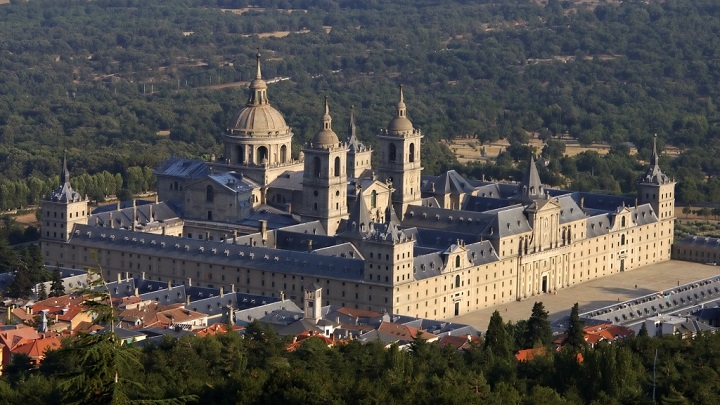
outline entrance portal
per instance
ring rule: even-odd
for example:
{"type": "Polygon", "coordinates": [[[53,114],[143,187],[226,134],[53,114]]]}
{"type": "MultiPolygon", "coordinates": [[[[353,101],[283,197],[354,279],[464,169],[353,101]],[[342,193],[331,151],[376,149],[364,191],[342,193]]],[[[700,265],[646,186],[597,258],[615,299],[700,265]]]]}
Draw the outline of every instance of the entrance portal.
{"type": "Polygon", "coordinates": [[[454,303],[455,304],[454,311],[454,316],[459,316],[460,308],[460,303],[459,301],[454,303]]]}
{"type": "Polygon", "coordinates": [[[624,267],[624,259],[621,259],[620,262],[620,266],[619,271],[622,272],[625,270],[624,267]]]}
{"type": "Polygon", "coordinates": [[[542,291],[543,293],[547,293],[548,291],[548,277],[547,275],[543,275],[542,278],[542,291]]]}

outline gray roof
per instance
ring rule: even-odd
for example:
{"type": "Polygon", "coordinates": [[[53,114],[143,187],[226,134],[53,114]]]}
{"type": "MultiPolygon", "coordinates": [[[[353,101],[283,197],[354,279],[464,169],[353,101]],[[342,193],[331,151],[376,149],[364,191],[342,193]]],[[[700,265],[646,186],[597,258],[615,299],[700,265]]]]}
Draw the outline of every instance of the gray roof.
{"type": "MultiPolygon", "coordinates": [[[[206,177],[219,186],[231,192],[238,193],[244,193],[252,191],[254,189],[260,187],[257,183],[246,177],[240,173],[232,172],[215,173],[206,177]]],[[[191,185],[187,186],[191,188],[191,185]]]]}
{"type": "Polygon", "coordinates": [[[303,187],[302,188],[303,171],[285,171],[279,176],[269,184],[268,189],[295,190],[302,191],[303,187]]]}
{"type": "Polygon", "coordinates": [[[207,163],[202,161],[190,159],[174,157],[168,159],[154,172],[157,177],[171,177],[187,179],[194,179],[198,180],[206,177],[209,173],[209,167],[207,163]]]}
{"type": "MultiPolygon", "coordinates": [[[[458,247],[458,245],[453,244],[444,251],[438,251],[423,255],[414,256],[414,276],[416,280],[421,280],[437,276],[441,274],[444,267],[445,260],[442,258],[446,254],[455,251],[458,247]]],[[[484,264],[500,260],[494,248],[489,241],[483,241],[463,246],[467,251],[467,260],[475,266],[484,264]]]]}
{"type": "Polygon", "coordinates": [[[127,252],[186,260],[193,262],[200,261],[211,264],[241,267],[292,274],[311,275],[336,279],[359,281],[363,279],[363,261],[349,258],[323,256],[310,253],[223,243],[217,242],[180,238],[164,235],[142,234],[126,230],[94,227],[76,224],[69,243],[97,249],[122,249],[127,252]]]}
{"type": "Polygon", "coordinates": [[[438,194],[459,194],[472,192],[474,188],[470,183],[454,170],[449,170],[443,174],[436,176],[425,176],[422,182],[423,191],[426,192],[438,194]]]}
{"type": "Polygon", "coordinates": [[[297,321],[303,317],[303,311],[294,303],[291,300],[287,299],[282,301],[269,302],[268,304],[245,308],[234,311],[234,320],[236,325],[246,326],[255,320],[263,319],[264,322],[272,323],[274,319],[276,323],[287,324],[297,321]],[[277,314],[266,319],[271,314],[277,314]]]}
{"type": "Polygon", "coordinates": [[[179,216],[172,206],[164,202],[159,203],[146,203],[117,210],[106,211],[93,214],[88,219],[88,224],[108,228],[108,227],[131,229],[135,220],[135,226],[139,229],[150,226],[154,223],[157,225],[164,222],[181,220],[179,216]]]}
{"type": "Polygon", "coordinates": [[[465,201],[463,206],[463,210],[469,211],[480,212],[506,207],[515,203],[506,199],[477,196],[468,196],[465,201]]]}

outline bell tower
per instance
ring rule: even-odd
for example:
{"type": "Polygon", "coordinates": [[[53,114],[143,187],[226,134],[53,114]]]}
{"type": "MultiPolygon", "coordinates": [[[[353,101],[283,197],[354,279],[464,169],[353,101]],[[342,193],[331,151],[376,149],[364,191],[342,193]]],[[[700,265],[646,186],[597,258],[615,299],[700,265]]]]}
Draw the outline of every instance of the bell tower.
{"type": "Polygon", "coordinates": [[[63,156],[63,165],[60,177],[60,184],[57,189],[52,192],[50,196],[41,202],[42,218],[42,229],[41,238],[45,241],[67,242],[70,238],[74,223],[87,224],[88,211],[87,200],[82,198],[80,194],[73,190],[70,183],[70,173],[67,167],[67,161],[65,156],[63,156]]]}
{"type": "Polygon", "coordinates": [[[347,218],[347,177],[346,162],[348,150],[347,144],[341,143],[331,126],[332,120],[329,111],[328,100],[326,96],[325,101],[325,112],[323,116],[323,127],[303,149],[304,156],[303,191],[302,208],[301,215],[306,220],[320,220],[329,235],[335,235],[341,219],[347,218]]]}
{"type": "Polygon", "coordinates": [[[419,204],[421,200],[420,180],[422,171],[421,160],[421,143],[422,135],[420,130],[414,128],[412,123],[407,117],[407,113],[402,86],[400,86],[396,115],[388,124],[387,129],[383,130],[378,137],[378,148],[380,152],[378,175],[381,181],[390,181],[394,189],[392,200],[395,210],[402,219],[408,206],[412,204],[419,204]]]}

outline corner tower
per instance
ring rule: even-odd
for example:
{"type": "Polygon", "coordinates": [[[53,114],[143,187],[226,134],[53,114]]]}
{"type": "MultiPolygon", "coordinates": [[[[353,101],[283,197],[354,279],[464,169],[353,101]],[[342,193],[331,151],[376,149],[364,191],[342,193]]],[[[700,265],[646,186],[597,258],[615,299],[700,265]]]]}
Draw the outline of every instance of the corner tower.
{"type": "Polygon", "coordinates": [[[387,129],[383,130],[378,137],[378,146],[380,153],[378,172],[380,180],[385,181],[390,180],[395,190],[392,195],[392,199],[395,210],[402,218],[408,206],[412,204],[419,204],[421,200],[421,175],[422,169],[420,152],[422,135],[419,129],[415,129],[407,117],[407,113],[402,86],[400,86],[396,115],[388,124],[387,129]]]}
{"type": "Polygon", "coordinates": [[[42,226],[41,237],[43,241],[43,247],[49,242],[66,242],[70,239],[70,235],[74,224],[87,224],[88,208],[86,199],[82,198],[80,194],[73,190],[70,183],[70,175],[67,165],[67,161],[65,156],[63,156],[63,165],[60,177],[60,184],[57,189],[52,192],[50,196],[45,199],[41,202],[42,220],[42,226]]]}
{"type": "Polygon", "coordinates": [[[348,149],[347,144],[341,143],[331,126],[332,120],[329,111],[328,99],[325,97],[325,112],[323,116],[323,127],[303,149],[304,157],[304,165],[301,215],[306,220],[320,220],[329,235],[335,235],[341,219],[347,218],[347,181],[346,162],[348,149]]]}
{"type": "Polygon", "coordinates": [[[675,182],[662,172],[659,166],[659,160],[656,143],[657,135],[654,136],[653,143],[653,150],[650,159],[650,164],[637,183],[638,201],[641,204],[650,204],[655,212],[659,220],[663,221],[668,220],[672,221],[675,217],[674,212],[674,194],[675,182]]]}

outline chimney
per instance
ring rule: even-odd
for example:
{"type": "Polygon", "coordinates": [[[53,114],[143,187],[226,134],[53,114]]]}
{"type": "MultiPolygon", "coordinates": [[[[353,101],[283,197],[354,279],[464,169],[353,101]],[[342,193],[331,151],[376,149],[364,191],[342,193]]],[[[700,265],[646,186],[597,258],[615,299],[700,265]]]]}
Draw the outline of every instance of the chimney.
{"type": "Polygon", "coordinates": [[[192,286],[192,279],[190,278],[187,279],[187,284],[188,286],[192,286]]]}
{"type": "Polygon", "coordinates": [[[99,226],[99,217],[95,217],[95,226],[99,226]]]}
{"type": "Polygon", "coordinates": [[[54,321],[54,323],[58,323],[59,321],[59,315],[57,314],[55,314],[54,321]]]}
{"type": "Polygon", "coordinates": [[[308,239],[307,244],[307,248],[308,252],[309,252],[313,250],[313,244],[312,239],[308,239]]]}
{"type": "Polygon", "coordinates": [[[168,290],[171,290],[172,289],[172,285],[171,280],[168,280],[167,287],[168,290]]]}
{"type": "Polygon", "coordinates": [[[219,289],[219,295],[221,299],[224,295],[224,289],[221,285],[219,289]]]}
{"type": "Polygon", "coordinates": [[[141,280],[145,280],[145,272],[141,272],[141,280]]]}
{"type": "Polygon", "coordinates": [[[155,196],[154,200],[155,204],[159,203],[159,195],[157,194],[155,194],[155,196]]]}
{"type": "Polygon", "coordinates": [[[283,301],[285,300],[285,294],[283,290],[280,290],[280,300],[283,301]]]}
{"type": "Polygon", "coordinates": [[[153,206],[151,205],[148,206],[149,211],[148,216],[148,222],[154,222],[153,215],[153,206]]]}
{"type": "Polygon", "coordinates": [[[117,282],[120,283],[121,281],[121,273],[118,273],[117,276],[117,282]]]}
{"type": "Polygon", "coordinates": [[[137,208],[136,201],[133,197],[132,202],[132,221],[131,230],[134,231],[136,230],[137,218],[137,208]]]}
{"type": "Polygon", "coordinates": [[[134,291],[134,294],[137,298],[139,295],[139,289],[136,287],[134,291]]]}
{"type": "Polygon", "coordinates": [[[263,240],[267,239],[267,220],[259,220],[259,231],[263,240]]]}
{"type": "Polygon", "coordinates": [[[113,216],[112,212],[109,212],[109,226],[111,229],[114,228],[114,223],[113,216]]]}
{"type": "Polygon", "coordinates": [[[210,233],[209,232],[205,232],[205,239],[206,241],[209,240],[210,233]]]}
{"type": "Polygon", "coordinates": [[[237,242],[237,238],[238,234],[237,230],[233,230],[233,244],[236,244],[237,242]]]}
{"type": "Polygon", "coordinates": [[[130,279],[130,277],[129,272],[125,272],[125,277],[126,281],[128,279],[130,279]]]}
{"type": "Polygon", "coordinates": [[[121,202],[122,201],[118,200],[116,206],[116,210],[118,210],[118,212],[121,208],[121,202]]]}
{"type": "Polygon", "coordinates": [[[191,298],[189,294],[186,294],[186,305],[190,305],[190,301],[191,303],[190,298],[191,298]]]}
{"type": "Polygon", "coordinates": [[[580,200],[580,209],[583,209],[584,211],[584,197],[581,197],[580,200]]]}
{"type": "Polygon", "coordinates": [[[231,293],[235,293],[236,292],[235,289],[235,285],[233,284],[231,284],[231,293]]]}

